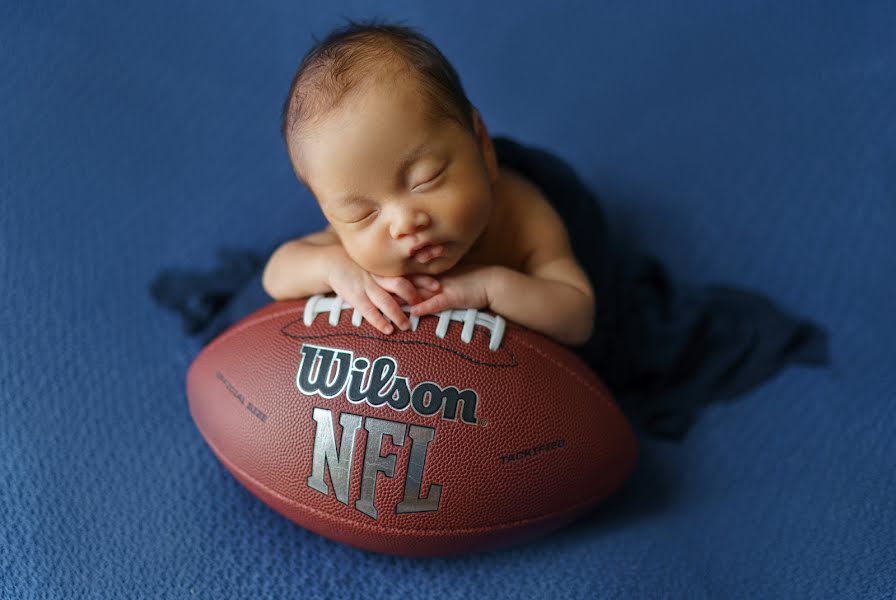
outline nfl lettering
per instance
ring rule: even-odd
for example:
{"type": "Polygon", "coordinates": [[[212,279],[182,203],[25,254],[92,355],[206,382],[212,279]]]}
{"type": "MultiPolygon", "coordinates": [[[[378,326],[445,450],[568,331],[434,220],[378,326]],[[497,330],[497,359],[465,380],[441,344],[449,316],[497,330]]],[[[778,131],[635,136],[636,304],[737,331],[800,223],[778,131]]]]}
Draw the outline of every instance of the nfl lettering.
{"type": "MultiPolygon", "coordinates": [[[[341,441],[337,450],[332,411],[314,406],[312,414],[316,427],[311,473],[307,479],[308,486],[325,495],[331,494],[324,478],[324,470],[328,468],[336,499],[349,507],[349,486],[354,463],[356,432],[363,426],[367,433],[367,444],[364,452],[360,495],[353,508],[376,520],[380,514],[375,504],[377,475],[380,471],[390,478],[395,475],[396,454],[381,455],[383,436],[390,435],[395,446],[403,446],[406,437],[410,438],[410,461],[405,477],[404,498],[395,507],[396,514],[438,511],[443,486],[432,483],[424,497],[421,493],[422,478],[430,444],[436,435],[434,428],[349,413],[339,413],[339,423],[342,429],[341,441]]],[[[439,414],[441,419],[475,425],[479,422],[476,413],[478,397],[474,390],[460,390],[454,387],[442,388],[434,382],[421,382],[411,390],[407,378],[397,376],[398,368],[397,359],[382,355],[371,362],[363,357],[356,358],[351,351],[304,344],[301,349],[301,360],[296,376],[296,385],[302,394],[329,400],[344,395],[349,402],[356,404],[366,403],[373,407],[386,407],[399,412],[411,410],[420,415],[430,417],[439,414]]]]}

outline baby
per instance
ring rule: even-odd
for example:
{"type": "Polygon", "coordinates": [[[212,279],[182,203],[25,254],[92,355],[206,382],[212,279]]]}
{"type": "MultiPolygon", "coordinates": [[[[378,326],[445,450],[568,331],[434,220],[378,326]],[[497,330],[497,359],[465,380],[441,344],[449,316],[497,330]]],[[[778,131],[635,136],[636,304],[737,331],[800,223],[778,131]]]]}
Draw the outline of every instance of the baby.
{"type": "Polygon", "coordinates": [[[282,131],[294,172],[315,198],[329,224],[326,229],[279,245],[267,261],[261,281],[266,293],[276,300],[336,292],[386,335],[393,332],[392,322],[404,331],[411,326],[401,301],[418,317],[450,309],[486,309],[573,347],[586,343],[593,331],[595,300],[591,283],[573,254],[564,223],[538,187],[518,173],[499,165],[491,138],[479,112],[471,105],[451,64],[429,40],[410,29],[395,25],[351,25],[324,38],[307,54],[293,80],[283,111],[282,131]]]}

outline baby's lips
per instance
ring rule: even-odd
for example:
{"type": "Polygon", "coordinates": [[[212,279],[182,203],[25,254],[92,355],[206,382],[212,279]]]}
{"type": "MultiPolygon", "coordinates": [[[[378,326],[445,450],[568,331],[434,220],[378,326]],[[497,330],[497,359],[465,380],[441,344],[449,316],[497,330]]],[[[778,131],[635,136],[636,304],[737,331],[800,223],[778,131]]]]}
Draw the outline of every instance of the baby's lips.
{"type": "Polygon", "coordinates": [[[444,245],[441,244],[426,248],[415,255],[417,261],[424,264],[432,259],[441,255],[444,251],[444,245]]]}

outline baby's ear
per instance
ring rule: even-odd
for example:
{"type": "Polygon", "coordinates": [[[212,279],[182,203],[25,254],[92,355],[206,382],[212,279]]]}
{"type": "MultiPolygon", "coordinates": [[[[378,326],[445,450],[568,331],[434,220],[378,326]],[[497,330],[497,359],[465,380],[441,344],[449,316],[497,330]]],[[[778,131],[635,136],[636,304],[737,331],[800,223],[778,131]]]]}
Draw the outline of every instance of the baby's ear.
{"type": "Polygon", "coordinates": [[[490,181],[493,185],[497,182],[498,176],[498,166],[495,152],[491,138],[478,110],[473,108],[473,116],[474,128],[479,146],[488,172],[490,181]]]}

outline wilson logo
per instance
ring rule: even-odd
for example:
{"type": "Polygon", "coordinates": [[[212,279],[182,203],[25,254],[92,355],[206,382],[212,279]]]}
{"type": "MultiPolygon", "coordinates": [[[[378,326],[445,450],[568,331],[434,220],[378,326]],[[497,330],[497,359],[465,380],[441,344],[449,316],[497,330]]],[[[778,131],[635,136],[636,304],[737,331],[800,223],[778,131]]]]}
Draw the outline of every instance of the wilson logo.
{"type": "Polygon", "coordinates": [[[355,404],[366,403],[374,407],[386,406],[400,412],[410,409],[422,416],[434,416],[438,413],[443,420],[458,421],[458,415],[463,423],[478,424],[477,411],[478,396],[474,390],[451,387],[443,388],[433,382],[422,382],[411,388],[407,378],[398,376],[398,363],[394,357],[380,356],[371,363],[367,358],[354,356],[353,351],[303,344],[301,351],[301,359],[296,378],[296,385],[303,395],[330,399],[344,395],[348,401],[355,404]]]}

